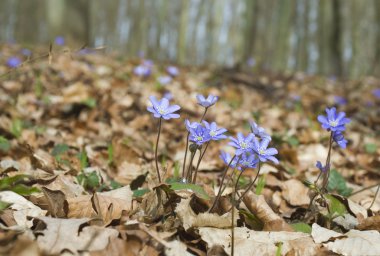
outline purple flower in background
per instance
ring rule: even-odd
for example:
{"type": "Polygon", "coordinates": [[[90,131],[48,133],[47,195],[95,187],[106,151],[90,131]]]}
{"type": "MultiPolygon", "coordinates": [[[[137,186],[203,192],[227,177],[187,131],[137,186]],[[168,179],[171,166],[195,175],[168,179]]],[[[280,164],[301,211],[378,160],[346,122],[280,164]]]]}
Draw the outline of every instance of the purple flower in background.
{"type": "Polygon", "coordinates": [[[256,63],[256,60],[252,57],[247,60],[247,65],[250,67],[254,67],[256,63]]]}
{"type": "Polygon", "coordinates": [[[297,94],[291,94],[290,97],[292,101],[299,102],[301,101],[301,96],[297,94]]]}
{"type": "Polygon", "coordinates": [[[374,89],[372,92],[373,95],[378,99],[380,99],[380,88],[376,88],[378,89],[374,89]]]}
{"type": "Polygon", "coordinates": [[[180,116],[179,114],[173,113],[179,110],[181,108],[177,105],[169,105],[169,100],[165,98],[162,98],[159,102],[154,96],[150,96],[149,98],[152,104],[152,106],[147,108],[147,110],[153,114],[155,118],[164,118],[162,119],[168,120],[172,118],[179,118],[180,116]]]}
{"type": "Polygon", "coordinates": [[[163,98],[165,98],[169,100],[169,102],[172,98],[173,100],[173,96],[171,92],[168,91],[164,93],[163,98]]]}
{"type": "MultiPolygon", "coordinates": [[[[224,163],[228,165],[230,162],[232,158],[230,154],[224,151],[221,151],[220,156],[221,160],[222,159],[224,163]]],[[[230,166],[234,168],[235,168],[237,163],[237,159],[235,158],[232,162],[230,166]]]]}
{"type": "Polygon", "coordinates": [[[336,113],[336,108],[332,107],[334,108],[328,109],[330,108],[326,108],[327,117],[322,115],[318,115],[318,121],[321,123],[323,128],[329,131],[344,131],[345,129],[345,124],[349,123],[351,119],[345,118],[346,113],[342,112],[336,113]]]}
{"type": "Polygon", "coordinates": [[[345,98],[341,96],[335,95],[334,98],[334,102],[339,105],[345,105],[347,104],[347,100],[345,98]]]}
{"type": "Polygon", "coordinates": [[[344,137],[343,133],[341,131],[337,131],[333,133],[333,140],[342,148],[346,148],[347,142],[347,141],[344,137]]]}
{"type": "Polygon", "coordinates": [[[266,138],[262,139],[260,143],[257,138],[254,138],[253,141],[253,151],[258,154],[257,155],[260,161],[265,162],[268,160],[269,160],[277,164],[280,162],[273,156],[279,153],[278,152],[277,149],[273,148],[267,148],[269,144],[270,140],[266,138]]]}
{"type": "Polygon", "coordinates": [[[271,140],[271,136],[265,132],[265,129],[259,126],[258,125],[258,124],[253,121],[250,121],[251,132],[255,135],[261,138],[262,139],[266,138],[270,140],[271,140]]]}
{"type": "Polygon", "coordinates": [[[191,129],[195,129],[202,124],[195,122],[191,122],[187,119],[186,118],[185,123],[186,129],[190,132],[191,129]]]}
{"type": "Polygon", "coordinates": [[[317,161],[316,166],[321,172],[326,172],[326,171],[328,168],[327,169],[325,165],[324,167],[320,161],[317,161]]]}
{"type": "Polygon", "coordinates": [[[207,100],[203,95],[199,94],[196,97],[198,101],[198,104],[206,108],[207,108],[215,104],[218,99],[218,97],[210,94],[207,98],[207,100]]]}
{"type": "Polygon", "coordinates": [[[6,63],[8,67],[12,68],[16,68],[20,65],[21,65],[22,62],[20,58],[13,56],[15,57],[10,57],[7,61],[6,63]]]}
{"type": "Polygon", "coordinates": [[[21,53],[25,56],[31,56],[32,53],[31,50],[30,50],[26,48],[25,48],[21,50],[21,53]]]}
{"type": "Polygon", "coordinates": [[[179,71],[177,67],[173,66],[168,66],[166,70],[169,75],[173,77],[177,76],[179,75],[179,71]]]}
{"type": "Polygon", "coordinates": [[[55,44],[62,46],[65,44],[65,40],[63,36],[57,36],[55,39],[55,44]]]}
{"type": "Polygon", "coordinates": [[[190,133],[189,140],[197,144],[197,145],[201,145],[210,140],[211,138],[207,129],[201,125],[199,125],[195,128],[191,128],[190,131],[190,133]]]}
{"type": "Polygon", "coordinates": [[[240,159],[238,169],[242,171],[248,168],[256,168],[259,161],[256,156],[257,155],[250,153],[252,154],[243,154],[240,159]]]}
{"type": "Polygon", "coordinates": [[[140,65],[134,68],[134,74],[135,74],[142,77],[148,77],[151,73],[151,69],[149,67],[142,65],[140,65]]]}
{"type": "Polygon", "coordinates": [[[214,122],[213,121],[210,125],[207,121],[203,121],[204,124],[206,129],[207,129],[211,138],[211,140],[219,140],[227,138],[227,136],[223,134],[228,130],[224,128],[218,128],[216,123],[214,122]]]}
{"type": "Polygon", "coordinates": [[[248,134],[248,135],[246,138],[242,133],[238,133],[236,139],[232,137],[230,137],[230,141],[231,140],[228,144],[236,148],[236,155],[238,156],[244,153],[246,153],[252,150],[252,145],[253,140],[255,137],[253,133],[248,134]]]}
{"type": "Polygon", "coordinates": [[[157,78],[157,80],[161,85],[165,85],[169,84],[172,80],[173,79],[169,76],[161,76],[157,78]]]}

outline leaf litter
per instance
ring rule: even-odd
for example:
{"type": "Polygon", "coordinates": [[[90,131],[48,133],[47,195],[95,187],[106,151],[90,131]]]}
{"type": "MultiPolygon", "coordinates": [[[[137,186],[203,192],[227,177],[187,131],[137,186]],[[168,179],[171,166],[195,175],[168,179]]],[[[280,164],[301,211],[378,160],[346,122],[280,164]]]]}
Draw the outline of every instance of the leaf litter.
{"type": "MultiPolygon", "coordinates": [[[[345,255],[379,255],[379,219],[380,201],[376,191],[380,173],[379,102],[370,92],[380,85],[380,80],[370,77],[357,81],[343,81],[348,104],[337,108],[347,112],[354,121],[347,132],[349,143],[346,150],[337,149],[331,160],[334,168],[328,189],[337,196],[328,196],[332,212],[327,212],[321,200],[319,205],[308,208],[312,194],[306,181],[314,181],[319,173],[314,163],[326,156],[328,139],[317,127],[316,117],[327,106],[333,105],[333,95],[342,93],[343,82],[301,74],[282,76],[271,74],[256,75],[244,70],[226,71],[182,67],[180,74],[165,86],[158,86],[155,77],[164,71],[165,64],[155,64],[151,77],[139,77],[132,73],[139,60],[116,60],[98,53],[70,55],[56,52],[50,62],[43,60],[26,65],[2,78],[0,105],[1,109],[0,124],[0,237],[8,243],[1,250],[2,254],[20,255],[28,250],[33,255],[51,254],[134,255],[207,255],[230,254],[231,240],[231,206],[234,210],[235,255],[250,255],[253,250],[258,255],[313,255],[332,252],[345,255]],[[224,164],[217,157],[224,144],[211,144],[199,168],[198,185],[187,186],[178,180],[180,174],[186,139],[186,131],[182,119],[164,123],[158,153],[166,184],[158,184],[154,166],[154,144],[157,124],[146,110],[149,95],[161,96],[168,93],[181,104],[181,117],[199,120],[202,113],[196,104],[195,95],[199,93],[211,93],[220,97],[217,107],[210,109],[207,118],[228,127],[230,134],[249,131],[246,125],[251,120],[256,120],[271,133],[279,152],[280,164],[264,164],[260,178],[260,189],[254,187],[235,208],[228,201],[233,189],[229,187],[223,193],[215,213],[207,213],[217,192],[224,164]],[[369,186],[373,188],[354,194],[369,186]]],[[[242,176],[242,186],[246,186],[257,172],[248,169],[242,176]]],[[[17,46],[13,46],[9,51],[17,51],[17,46]]]]}

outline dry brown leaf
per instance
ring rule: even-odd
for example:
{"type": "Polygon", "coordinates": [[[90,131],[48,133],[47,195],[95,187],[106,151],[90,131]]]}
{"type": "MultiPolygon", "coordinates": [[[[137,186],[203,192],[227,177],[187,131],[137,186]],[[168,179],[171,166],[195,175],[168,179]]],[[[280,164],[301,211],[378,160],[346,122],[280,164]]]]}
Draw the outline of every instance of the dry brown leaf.
{"type": "Polygon", "coordinates": [[[270,231],[293,231],[290,225],[286,223],[283,219],[274,212],[267,203],[263,195],[257,195],[252,192],[249,192],[244,196],[243,201],[248,209],[260,219],[264,224],[263,230],[270,231]]]}
{"type": "Polygon", "coordinates": [[[380,235],[378,231],[370,230],[372,231],[365,231],[351,230],[345,234],[341,234],[337,232],[324,228],[315,223],[312,226],[312,231],[311,235],[316,243],[321,243],[328,249],[336,253],[349,256],[366,255],[380,255],[380,235]]]}
{"type": "MultiPolygon", "coordinates": [[[[235,237],[235,255],[243,256],[260,255],[275,255],[278,249],[277,244],[282,243],[281,255],[296,255],[311,256],[317,255],[318,249],[319,246],[315,244],[309,234],[297,232],[272,232],[256,231],[250,230],[244,227],[239,227],[234,229],[235,237]]],[[[221,245],[229,256],[230,255],[231,247],[231,230],[227,229],[222,229],[202,227],[203,228],[199,228],[199,233],[208,246],[210,248],[216,245],[221,245]]]]}
{"type": "Polygon", "coordinates": [[[92,251],[105,249],[108,244],[110,239],[118,236],[119,232],[115,229],[105,228],[94,226],[87,226],[83,227],[90,219],[86,218],[80,219],[62,219],[46,217],[40,217],[34,219],[42,221],[45,225],[38,225],[34,233],[40,234],[37,238],[37,242],[42,250],[49,254],[61,254],[65,249],[76,255],[79,255],[79,251],[92,251]]]}
{"type": "MultiPolygon", "coordinates": [[[[190,198],[186,199],[182,199],[180,203],[177,206],[175,210],[185,229],[186,230],[192,227],[209,227],[226,228],[231,227],[231,213],[229,212],[221,216],[215,213],[209,213],[207,212],[196,215],[192,209],[191,210],[190,203],[191,199],[190,198]]],[[[235,225],[238,217],[236,213],[234,221],[235,225]]]]}
{"type": "Polygon", "coordinates": [[[43,216],[45,215],[47,211],[43,210],[21,196],[11,191],[4,191],[0,192],[0,200],[4,202],[10,203],[12,204],[9,208],[13,210],[14,210],[13,215],[14,218],[17,224],[18,225],[26,228],[30,228],[33,224],[32,221],[28,220],[26,216],[35,217],[43,216]]]}
{"type": "Polygon", "coordinates": [[[97,193],[96,192],[94,196],[88,195],[72,198],[67,199],[68,207],[68,218],[78,218],[89,217],[87,218],[97,217],[101,218],[104,222],[104,224],[108,224],[111,220],[117,219],[121,217],[123,211],[129,211],[131,208],[132,196],[133,194],[129,186],[124,186],[124,187],[107,192],[97,193]]]}
{"type": "Polygon", "coordinates": [[[380,215],[375,215],[377,216],[372,216],[367,218],[360,222],[358,226],[356,227],[360,230],[375,230],[380,231],[380,215]]]}
{"type": "Polygon", "coordinates": [[[282,194],[284,198],[290,205],[295,206],[304,206],[309,204],[310,203],[310,199],[308,195],[309,191],[309,189],[300,181],[296,179],[291,179],[286,181],[281,184],[282,192],[282,194]]]}

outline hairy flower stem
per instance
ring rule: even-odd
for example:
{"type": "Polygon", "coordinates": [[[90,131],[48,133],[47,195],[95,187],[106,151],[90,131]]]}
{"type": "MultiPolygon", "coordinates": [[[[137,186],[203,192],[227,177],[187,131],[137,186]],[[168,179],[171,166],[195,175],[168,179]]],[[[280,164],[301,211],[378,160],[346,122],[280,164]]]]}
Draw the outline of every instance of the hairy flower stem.
{"type": "Polygon", "coordinates": [[[192,152],[191,151],[190,163],[188,167],[187,173],[186,176],[186,182],[189,181],[191,182],[192,174],[192,170],[193,162],[196,152],[196,151],[192,152]]]}
{"type": "Polygon", "coordinates": [[[158,130],[158,134],[156,143],[155,152],[155,162],[157,174],[159,182],[160,184],[161,182],[161,178],[158,165],[158,146],[161,130],[161,128],[162,118],[159,119],[158,130]]]}
{"type": "Polygon", "coordinates": [[[234,188],[236,195],[238,192],[238,184],[241,177],[243,173],[243,171],[240,171],[240,172],[237,179],[235,184],[235,188],[234,188]]]}
{"type": "Polygon", "coordinates": [[[328,180],[330,173],[330,164],[331,154],[333,142],[333,131],[331,131],[329,142],[329,148],[326,160],[325,167],[326,168],[324,172],[321,171],[319,175],[314,183],[316,185],[321,176],[323,176],[322,186],[321,187],[321,191],[324,192],[328,184],[328,180]]]}
{"type": "Polygon", "coordinates": [[[224,171],[220,187],[219,188],[218,194],[217,195],[213,203],[213,204],[209,210],[209,213],[211,213],[215,207],[217,202],[219,199],[221,195],[222,190],[222,186],[228,170],[236,156],[235,154],[231,159],[229,163],[226,167],[224,171]]]}
{"type": "Polygon", "coordinates": [[[210,142],[209,140],[206,144],[206,145],[202,153],[201,153],[199,158],[197,164],[194,175],[193,182],[191,183],[195,184],[197,179],[197,175],[198,171],[201,161],[203,158],[210,142]]]}
{"type": "MultiPolygon", "coordinates": [[[[229,255],[234,256],[234,245],[235,247],[234,238],[234,222],[235,206],[235,196],[237,191],[235,186],[235,191],[233,191],[232,196],[232,205],[231,222],[231,254],[229,255]]],[[[240,175],[239,176],[240,178],[240,175]]]]}
{"type": "MultiPolygon", "coordinates": [[[[186,177],[185,176],[185,169],[186,165],[187,155],[189,144],[189,142],[190,132],[188,131],[186,142],[186,147],[184,159],[183,163],[182,178],[186,177]]],[[[201,118],[200,123],[202,122],[207,112],[208,108],[205,108],[205,110],[201,118]]]]}
{"type": "Polygon", "coordinates": [[[189,142],[190,132],[188,132],[186,142],[186,147],[184,159],[183,163],[182,178],[182,180],[185,176],[185,172],[186,162],[188,149],[189,145],[189,142]]]}
{"type": "Polygon", "coordinates": [[[242,199],[250,190],[255,183],[257,179],[259,176],[261,168],[261,162],[259,162],[258,171],[255,178],[254,179],[250,184],[248,187],[238,199],[237,202],[241,202],[239,201],[242,200],[242,199]]]}

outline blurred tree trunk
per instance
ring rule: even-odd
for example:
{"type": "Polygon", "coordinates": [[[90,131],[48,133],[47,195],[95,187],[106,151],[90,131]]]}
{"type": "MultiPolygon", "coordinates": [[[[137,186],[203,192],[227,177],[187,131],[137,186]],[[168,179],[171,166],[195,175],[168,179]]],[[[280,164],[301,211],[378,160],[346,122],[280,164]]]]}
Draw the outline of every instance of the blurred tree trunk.
{"type": "Polygon", "coordinates": [[[379,67],[380,61],[380,1],[376,0],[374,0],[375,14],[377,27],[376,30],[375,50],[374,60],[373,58],[373,60],[371,69],[370,74],[380,74],[380,65],[379,67]]]}
{"type": "Polygon", "coordinates": [[[186,50],[187,46],[186,41],[187,43],[186,36],[188,21],[188,15],[189,1],[187,0],[183,0],[181,1],[180,10],[180,20],[178,28],[178,35],[177,52],[178,62],[182,64],[184,64],[186,59],[186,50]]]}
{"type": "Polygon", "coordinates": [[[330,42],[332,69],[334,75],[340,76],[343,74],[342,65],[342,53],[341,49],[342,45],[342,41],[341,19],[340,10],[341,4],[340,0],[331,0],[332,13],[333,13],[332,17],[333,17],[331,24],[332,30],[331,28],[330,42]]]}
{"type": "Polygon", "coordinates": [[[246,13],[245,32],[244,30],[245,38],[245,45],[243,61],[245,61],[254,56],[255,40],[257,31],[258,21],[257,23],[258,11],[258,4],[256,0],[246,0],[246,13]]]}

